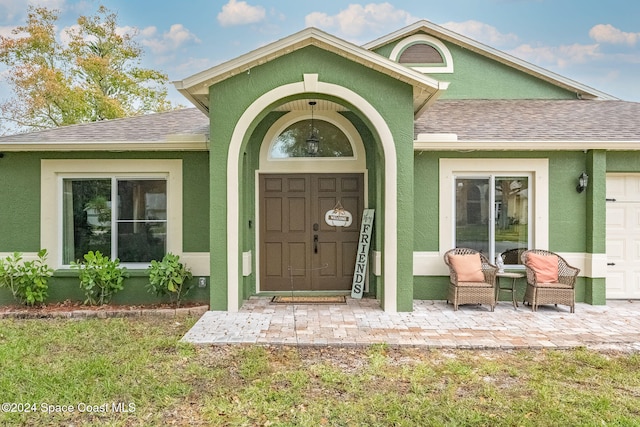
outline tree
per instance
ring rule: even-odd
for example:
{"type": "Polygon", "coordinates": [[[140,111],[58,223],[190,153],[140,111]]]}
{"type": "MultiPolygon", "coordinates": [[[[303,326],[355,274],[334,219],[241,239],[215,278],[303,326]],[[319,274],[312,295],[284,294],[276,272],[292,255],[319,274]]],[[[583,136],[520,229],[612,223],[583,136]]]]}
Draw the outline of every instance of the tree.
{"type": "Polygon", "coordinates": [[[56,24],[59,18],[59,11],[30,5],[26,25],[15,28],[11,37],[0,36],[0,62],[10,67],[8,78],[15,95],[14,99],[0,104],[0,116],[21,130],[35,130],[73,124],[138,115],[147,113],[164,111],[174,108],[167,99],[166,85],[168,78],[166,74],[139,66],[143,51],[134,39],[137,33],[119,31],[116,14],[101,5],[94,16],[79,16],[76,25],[66,31],[68,42],[63,42],[56,38],[56,24]]]}

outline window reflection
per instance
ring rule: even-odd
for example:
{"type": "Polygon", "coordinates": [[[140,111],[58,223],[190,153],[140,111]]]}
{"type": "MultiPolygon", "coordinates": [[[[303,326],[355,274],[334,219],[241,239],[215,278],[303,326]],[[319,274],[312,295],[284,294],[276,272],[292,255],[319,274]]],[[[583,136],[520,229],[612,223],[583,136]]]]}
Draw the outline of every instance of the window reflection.
{"type": "Polygon", "coordinates": [[[163,258],[166,250],[167,214],[167,187],[165,179],[115,180],[109,178],[99,179],[63,179],[64,198],[63,203],[63,262],[67,264],[80,259],[89,251],[99,251],[105,255],[118,258],[123,262],[138,262],[145,263],[163,258]],[[112,200],[112,185],[117,182],[116,200],[112,200]],[[117,237],[114,243],[112,233],[117,237]]]}
{"type": "MultiPolygon", "coordinates": [[[[307,152],[307,147],[306,140],[311,133],[311,120],[304,120],[295,123],[284,130],[272,145],[270,153],[270,158],[279,159],[305,157],[311,157],[307,152]]],[[[353,149],[346,135],[336,126],[328,122],[322,120],[314,119],[314,126],[316,133],[320,140],[318,154],[312,157],[354,157],[353,149]]]]}
{"type": "Polygon", "coordinates": [[[456,205],[455,242],[457,247],[466,247],[474,249],[484,254],[491,259],[501,254],[505,264],[520,264],[519,255],[529,247],[528,227],[529,223],[529,204],[528,197],[529,181],[528,177],[481,177],[477,178],[456,178],[456,205]]]}

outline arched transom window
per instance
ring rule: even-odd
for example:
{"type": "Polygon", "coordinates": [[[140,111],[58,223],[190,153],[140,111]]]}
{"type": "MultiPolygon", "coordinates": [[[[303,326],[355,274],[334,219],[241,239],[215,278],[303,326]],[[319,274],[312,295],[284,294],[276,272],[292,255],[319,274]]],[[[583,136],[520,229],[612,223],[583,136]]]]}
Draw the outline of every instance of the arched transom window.
{"type": "Polygon", "coordinates": [[[276,139],[271,146],[269,157],[273,159],[280,159],[304,157],[354,157],[354,152],[352,146],[344,132],[335,125],[323,120],[313,119],[313,132],[312,129],[312,121],[309,119],[296,122],[287,127],[276,139]],[[318,154],[312,154],[308,152],[307,144],[307,140],[312,133],[319,139],[318,154]]]}

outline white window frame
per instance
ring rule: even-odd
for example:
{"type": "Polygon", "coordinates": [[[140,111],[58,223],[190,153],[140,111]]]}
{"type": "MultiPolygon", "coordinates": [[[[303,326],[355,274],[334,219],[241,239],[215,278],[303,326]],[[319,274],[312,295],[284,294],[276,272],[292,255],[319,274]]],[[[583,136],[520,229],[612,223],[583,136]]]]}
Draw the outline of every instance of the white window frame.
{"type": "Polygon", "coordinates": [[[455,205],[456,201],[455,190],[455,182],[458,177],[468,178],[481,176],[486,177],[491,175],[500,176],[529,176],[529,209],[530,213],[529,236],[529,244],[531,248],[548,249],[549,211],[549,178],[548,159],[460,159],[442,158],[440,162],[439,207],[440,218],[439,231],[440,252],[442,256],[447,250],[455,247],[455,205]]]}
{"type": "Polygon", "coordinates": [[[271,158],[270,153],[277,138],[283,131],[296,122],[311,119],[311,111],[293,111],[279,118],[270,128],[265,135],[260,150],[260,163],[259,168],[261,173],[272,172],[285,172],[298,173],[302,172],[313,173],[345,172],[362,171],[366,170],[366,155],[363,142],[355,126],[339,113],[332,111],[321,111],[314,114],[315,119],[326,121],[334,125],[344,133],[352,147],[353,157],[311,157],[271,158]]]}
{"type": "MultiPolygon", "coordinates": [[[[487,220],[489,252],[487,256],[492,262],[496,260],[497,254],[495,250],[496,241],[495,221],[496,223],[495,195],[496,197],[495,184],[496,180],[502,178],[527,178],[530,190],[530,184],[533,180],[532,174],[528,172],[523,172],[506,174],[502,173],[494,173],[482,174],[476,172],[472,173],[458,173],[454,175],[454,201],[455,199],[455,183],[457,179],[484,179],[488,180],[489,196],[488,206],[489,208],[487,220]]],[[[530,200],[527,203],[527,249],[531,248],[532,232],[532,204],[530,200]]],[[[456,211],[457,203],[454,202],[454,215],[453,234],[454,232],[453,242],[457,241],[456,231],[457,227],[456,221],[457,213],[456,211]]],[[[510,268],[518,266],[516,265],[509,265],[510,268]]]]}
{"type": "MultiPolygon", "coordinates": [[[[166,173],[160,174],[134,174],[128,173],[124,175],[120,174],[98,174],[86,173],[84,174],[60,174],[60,180],[63,182],[67,180],[109,180],[111,187],[110,194],[112,206],[112,213],[110,221],[111,233],[111,253],[102,255],[109,255],[112,260],[116,258],[119,251],[118,241],[120,224],[125,221],[118,217],[117,212],[120,208],[118,204],[120,199],[118,192],[118,183],[130,181],[144,181],[148,180],[159,181],[165,181],[165,185],[168,177],[166,173]]],[[[147,268],[150,266],[150,262],[121,262],[121,265],[131,268],[147,268]]],[[[153,222],[164,222],[167,229],[168,227],[168,220],[158,220],[153,222]]],[[[60,250],[64,252],[64,238],[60,250]]],[[[61,221],[60,226],[60,230],[64,229],[61,221]]],[[[165,255],[166,253],[166,242],[165,240],[165,255]]],[[[64,202],[63,204],[63,216],[64,214],[64,202]]]]}
{"type": "MultiPolygon", "coordinates": [[[[63,220],[63,179],[70,178],[80,178],[155,179],[162,178],[166,179],[167,205],[167,232],[166,251],[182,256],[182,159],[161,159],[157,160],[135,159],[117,160],[107,159],[103,160],[84,159],[80,160],[41,160],[41,246],[49,251],[49,260],[54,268],[69,268],[68,264],[63,264],[62,257],[63,234],[62,230],[63,220]]],[[[134,269],[146,269],[150,263],[128,263],[124,265],[134,269]]]]}

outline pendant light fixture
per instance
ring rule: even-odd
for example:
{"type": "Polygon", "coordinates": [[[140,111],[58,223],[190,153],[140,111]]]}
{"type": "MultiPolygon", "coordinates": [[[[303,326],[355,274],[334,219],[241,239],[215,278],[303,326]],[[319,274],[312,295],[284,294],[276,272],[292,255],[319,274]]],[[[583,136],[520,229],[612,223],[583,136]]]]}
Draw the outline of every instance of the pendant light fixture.
{"type": "Polygon", "coordinates": [[[314,116],[313,114],[314,110],[314,106],[316,105],[316,101],[309,101],[309,105],[311,106],[311,127],[309,136],[306,140],[307,148],[307,154],[310,156],[317,156],[319,149],[319,138],[317,134],[316,130],[314,126],[314,116]]]}

